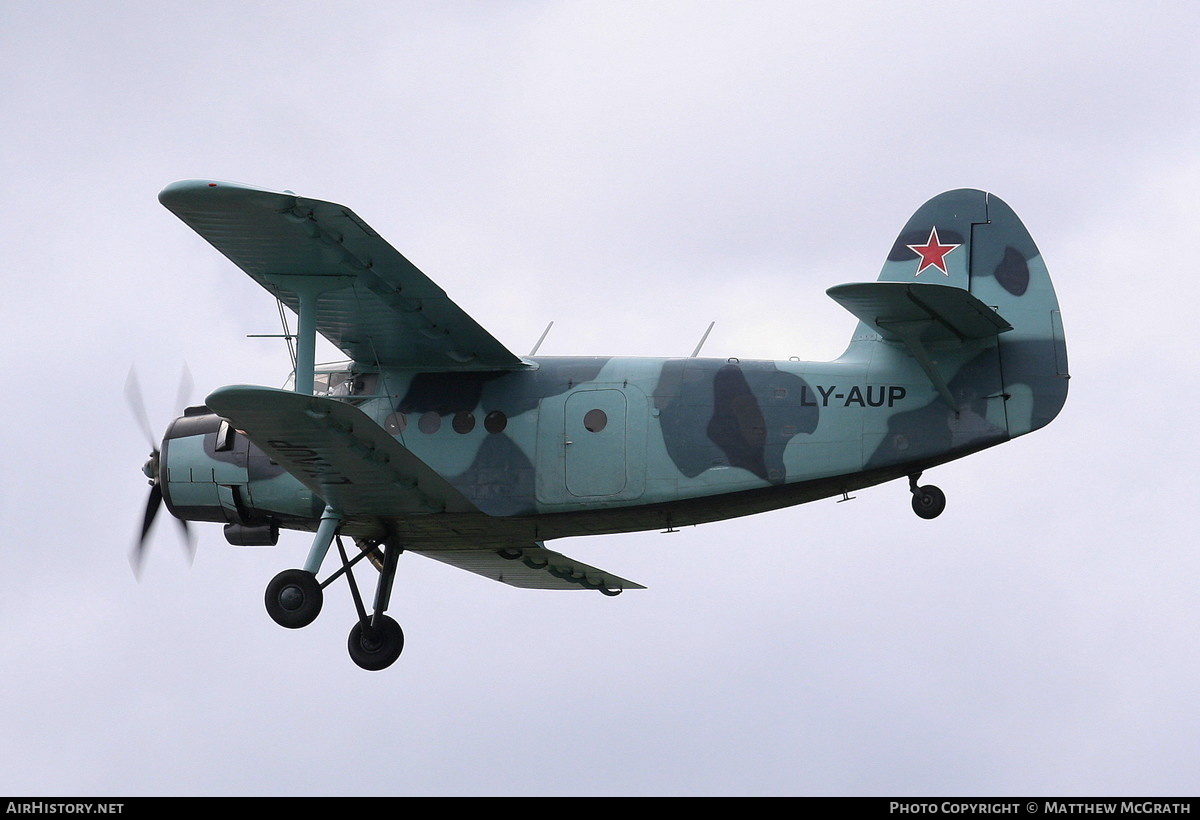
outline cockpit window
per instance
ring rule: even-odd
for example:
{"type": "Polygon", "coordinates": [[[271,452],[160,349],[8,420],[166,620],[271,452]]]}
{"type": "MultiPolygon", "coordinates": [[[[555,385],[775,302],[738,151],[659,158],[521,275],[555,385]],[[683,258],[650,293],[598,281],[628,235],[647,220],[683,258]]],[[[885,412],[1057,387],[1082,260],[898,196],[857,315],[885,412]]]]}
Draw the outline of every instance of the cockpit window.
{"type": "Polygon", "coordinates": [[[336,371],[334,372],[319,372],[315,374],[314,385],[314,394],[342,398],[358,397],[374,393],[378,374],[363,374],[350,371],[336,371]]]}
{"type": "MultiPolygon", "coordinates": [[[[358,404],[365,399],[377,397],[379,392],[379,373],[362,373],[354,368],[354,362],[341,362],[320,364],[314,373],[313,394],[317,395],[349,400],[353,404],[358,404]]],[[[295,374],[293,371],[282,389],[295,390],[295,374]]]]}

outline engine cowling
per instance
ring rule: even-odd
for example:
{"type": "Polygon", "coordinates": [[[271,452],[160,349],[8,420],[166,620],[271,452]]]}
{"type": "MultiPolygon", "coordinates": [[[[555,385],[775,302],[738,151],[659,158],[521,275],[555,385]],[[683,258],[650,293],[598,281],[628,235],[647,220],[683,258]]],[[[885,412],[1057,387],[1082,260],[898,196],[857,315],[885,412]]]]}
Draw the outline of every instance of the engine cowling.
{"type": "Polygon", "coordinates": [[[191,407],[169,426],[163,440],[159,460],[159,482],[166,507],[172,515],[183,520],[225,523],[226,539],[235,546],[263,546],[276,544],[280,526],[319,518],[323,504],[301,483],[272,460],[226,420],[218,416],[206,407],[191,407]]]}

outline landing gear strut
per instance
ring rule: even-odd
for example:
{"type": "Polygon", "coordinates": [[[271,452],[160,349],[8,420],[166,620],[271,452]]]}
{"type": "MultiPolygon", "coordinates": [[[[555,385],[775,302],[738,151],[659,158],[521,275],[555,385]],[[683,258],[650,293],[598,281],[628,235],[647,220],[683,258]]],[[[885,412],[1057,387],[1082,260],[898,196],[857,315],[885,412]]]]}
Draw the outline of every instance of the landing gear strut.
{"type": "Polygon", "coordinates": [[[366,610],[352,570],[354,564],[368,556],[376,563],[380,551],[376,544],[367,545],[352,561],[348,557],[340,536],[333,535],[334,525],[323,523],[305,569],[288,569],[276,575],[268,585],[265,594],[266,609],[272,620],[284,627],[295,629],[311,624],[320,612],[323,602],[323,589],[344,573],[347,577],[359,619],[348,635],[348,649],[351,659],[361,668],[374,671],[385,669],[397,660],[404,647],[404,634],[398,623],[384,613],[388,606],[398,558],[403,549],[393,541],[382,552],[382,561],[376,564],[380,573],[372,613],[366,610]],[[342,567],[322,583],[318,581],[315,573],[331,541],[336,539],[342,567]],[[322,529],[329,539],[322,538],[322,529]]]}
{"type": "Polygon", "coordinates": [[[946,496],[941,489],[933,485],[917,486],[921,474],[917,473],[909,476],[909,487],[912,494],[912,507],[916,515],[924,519],[934,519],[944,511],[946,504],[946,496]]]}
{"type": "MultiPolygon", "coordinates": [[[[382,670],[394,663],[403,650],[404,638],[402,629],[395,620],[384,614],[390,600],[391,589],[399,554],[402,550],[394,543],[388,545],[385,551],[376,592],[374,612],[368,616],[340,538],[337,545],[348,578],[359,619],[348,635],[348,651],[353,662],[361,668],[372,671],[382,670]]],[[[363,554],[371,554],[372,549],[363,554]]]]}

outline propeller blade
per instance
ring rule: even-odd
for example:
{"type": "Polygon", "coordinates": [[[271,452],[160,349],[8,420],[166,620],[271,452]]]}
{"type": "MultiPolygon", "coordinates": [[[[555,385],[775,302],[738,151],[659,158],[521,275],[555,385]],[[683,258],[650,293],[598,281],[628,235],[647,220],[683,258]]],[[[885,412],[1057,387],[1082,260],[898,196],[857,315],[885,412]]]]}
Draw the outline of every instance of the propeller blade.
{"type": "Polygon", "coordinates": [[[185,544],[185,549],[187,553],[189,566],[193,566],[196,551],[196,547],[194,538],[187,521],[183,519],[175,519],[180,525],[185,544]]]}
{"type": "MultiPolygon", "coordinates": [[[[163,500],[161,488],[158,484],[153,484],[149,495],[144,515],[144,519],[140,535],[130,556],[130,562],[136,577],[140,577],[140,572],[147,549],[148,536],[163,500]]],[[[180,527],[189,566],[193,565],[196,552],[196,546],[195,539],[187,521],[182,519],[175,519],[180,527]]]]}
{"type": "Polygon", "coordinates": [[[151,447],[152,452],[158,452],[158,441],[155,437],[135,370],[131,367],[125,386],[125,395],[132,411],[151,447]]]}
{"type": "Polygon", "coordinates": [[[139,544],[144,544],[162,501],[162,493],[160,485],[156,483],[152,485],[145,511],[143,524],[139,540],[139,544]]]}
{"type": "Polygon", "coordinates": [[[136,543],[130,561],[136,576],[140,576],[140,571],[145,552],[148,535],[162,502],[162,491],[158,484],[154,483],[151,487],[144,514],[144,518],[139,539],[136,543]]]}
{"type": "Polygon", "coordinates": [[[182,412],[190,403],[194,387],[194,381],[188,367],[185,363],[182,369],[179,387],[177,391],[176,402],[174,407],[177,412],[182,412]]]}

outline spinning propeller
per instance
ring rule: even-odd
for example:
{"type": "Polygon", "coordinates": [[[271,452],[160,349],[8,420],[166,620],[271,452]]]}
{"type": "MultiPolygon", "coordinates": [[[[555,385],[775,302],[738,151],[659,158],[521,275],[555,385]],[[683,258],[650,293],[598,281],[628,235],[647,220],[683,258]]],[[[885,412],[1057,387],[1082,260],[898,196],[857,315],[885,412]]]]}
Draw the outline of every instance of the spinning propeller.
{"type": "MultiPolygon", "coordinates": [[[[125,387],[126,398],[151,447],[150,455],[142,470],[149,480],[151,488],[145,510],[141,531],[130,558],[135,575],[139,575],[146,548],[148,534],[164,498],[160,481],[160,453],[159,442],[152,428],[135,371],[131,368],[125,387]]],[[[182,408],[188,400],[193,386],[191,375],[185,366],[182,374],[175,404],[175,408],[182,408]]],[[[177,518],[181,527],[190,564],[194,557],[195,547],[187,522],[177,518]]]]}

